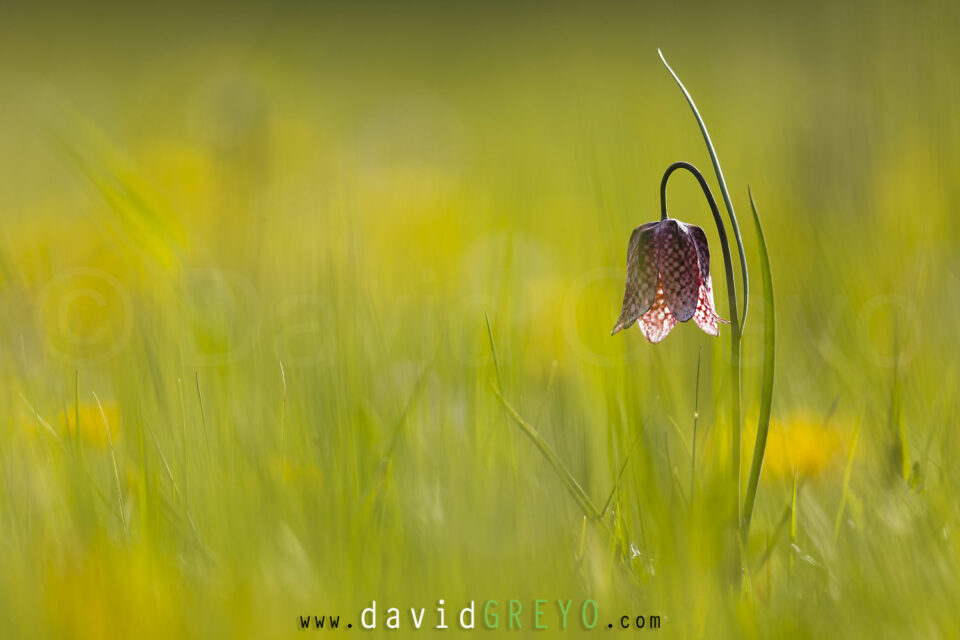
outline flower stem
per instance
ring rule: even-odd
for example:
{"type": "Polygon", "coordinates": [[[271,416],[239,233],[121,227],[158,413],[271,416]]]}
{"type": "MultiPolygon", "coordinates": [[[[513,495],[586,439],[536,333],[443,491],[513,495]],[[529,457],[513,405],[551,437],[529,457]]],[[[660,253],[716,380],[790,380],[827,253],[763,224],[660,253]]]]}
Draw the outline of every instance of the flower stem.
{"type": "Polygon", "coordinates": [[[744,292],[742,313],[739,317],[739,324],[741,328],[745,323],[749,298],[749,283],[744,249],[738,223],[716,152],[704,122],[691,96],[677,75],[666,61],[661,51],[657,50],[663,63],[682,91],[697,121],[708,150],[718,181],[720,189],[728,214],[740,256],[741,268],[741,278],[744,292]]]}
{"type": "Polygon", "coordinates": [[[723,220],[716,201],[702,173],[692,164],[681,160],[670,165],[666,170],[662,179],[660,188],[662,220],[667,218],[666,187],[671,174],[678,169],[685,169],[697,179],[709,204],[716,225],[723,256],[724,268],[727,290],[729,314],[732,328],[731,335],[731,375],[733,394],[732,411],[733,435],[731,443],[731,457],[733,470],[735,474],[736,504],[731,510],[736,514],[735,522],[739,523],[740,517],[739,507],[740,453],[740,345],[742,332],[737,313],[738,305],[731,251],[723,220]]]}
{"type": "Polygon", "coordinates": [[[740,503],[741,389],[741,345],[742,331],[746,318],[749,296],[749,282],[745,254],[738,223],[716,152],[704,122],[690,94],[658,48],[661,60],[682,91],[697,121],[713,165],[737,245],[740,261],[743,292],[743,304],[742,313],[737,314],[736,296],[728,293],[734,290],[732,267],[727,256],[729,251],[724,244],[723,235],[720,242],[725,247],[725,265],[727,272],[728,297],[735,303],[730,310],[732,327],[731,336],[731,420],[732,424],[731,451],[732,482],[735,503],[730,506],[736,531],[740,532],[740,503]]]}

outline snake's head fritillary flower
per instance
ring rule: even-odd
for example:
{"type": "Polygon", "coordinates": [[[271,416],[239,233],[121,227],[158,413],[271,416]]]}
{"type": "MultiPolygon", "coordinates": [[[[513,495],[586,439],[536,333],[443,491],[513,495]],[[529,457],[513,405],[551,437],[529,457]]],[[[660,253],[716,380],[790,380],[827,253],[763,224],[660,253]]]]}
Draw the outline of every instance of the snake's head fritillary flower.
{"type": "Polygon", "coordinates": [[[615,334],[636,322],[647,339],[652,343],[660,343],[677,323],[693,319],[704,332],[714,336],[719,335],[718,322],[728,323],[716,314],[709,268],[709,249],[705,233],[700,227],[689,225],[674,219],[668,218],[661,221],[644,224],[633,231],[628,244],[626,288],[621,313],[611,335],[615,334]]]}

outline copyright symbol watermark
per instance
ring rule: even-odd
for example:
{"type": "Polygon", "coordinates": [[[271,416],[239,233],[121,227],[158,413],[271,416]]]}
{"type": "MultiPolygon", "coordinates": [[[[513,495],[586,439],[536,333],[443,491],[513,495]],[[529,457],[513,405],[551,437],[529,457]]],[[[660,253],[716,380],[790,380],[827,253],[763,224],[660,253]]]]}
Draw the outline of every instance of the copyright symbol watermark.
{"type": "Polygon", "coordinates": [[[75,365],[89,365],[109,359],[122,349],[131,336],[133,311],[129,295],[119,280],[104,270],[92,267],[78,267],[62,272],[50,280],[39,292],[36,299],[35,320],[37,332],[51,354],[75,365]]]}

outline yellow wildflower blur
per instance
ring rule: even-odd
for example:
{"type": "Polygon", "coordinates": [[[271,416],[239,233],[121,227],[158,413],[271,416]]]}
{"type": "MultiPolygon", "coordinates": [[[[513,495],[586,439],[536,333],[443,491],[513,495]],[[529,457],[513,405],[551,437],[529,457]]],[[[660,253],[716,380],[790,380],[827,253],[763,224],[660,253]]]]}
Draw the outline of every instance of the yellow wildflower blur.
{"type": "Polygon", "coordinates": [[[102,400],[103,410],[103,415],[101,415],[100,407],[94,402],[90,403],[81,403],[79,409],[80,424],[78,433],[76,421],[76,411],[74,407],[61,411],[59,418],[59,424],[66,424],[69,437],[79,436],[80,440],[85,443],[100,448],[106,448],[110,445],[104,421],[105,415],[110,431],[110,436],[116,445],[121,432],[121,422],[116,404],[102,400]]]}
{"type": "Polygon", "coordinates": [[[101,542],[96,542],[81,556],[63,566],[48,569],[44,603],[49,612],[51,625],[64,638],[164,638],[183,637],[185,630],[182,605],[175,575],[168,568],[161,566],[145,551],[120,549],[101,542]]]}
{"type": "Polygon", "coordinates": [[[833,418],[826,422],[824,417],[802,409],[780,416],[772,416],[764,461],[764,475],[783,479],[792,478],[795,470],[803,477],[812,477],[837,471],[842,468],[847,446],[844,433],[852,433],[846,422],[833,418]]]}

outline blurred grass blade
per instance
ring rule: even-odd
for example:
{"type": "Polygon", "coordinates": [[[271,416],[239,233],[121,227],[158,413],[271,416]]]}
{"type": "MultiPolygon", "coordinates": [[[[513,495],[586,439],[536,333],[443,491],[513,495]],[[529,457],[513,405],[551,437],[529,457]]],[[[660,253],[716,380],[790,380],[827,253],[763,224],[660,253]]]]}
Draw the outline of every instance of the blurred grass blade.
{"type": "Polygon", "coordinates": [[[170,205],[164,199],[132,165],[106,136],[87,120],[67,105],[60,103],[48,117],[48,130],[52,141],[102,198],[113,214],[112,221],[124,240],[137,249],[140,256],[148,256],[167,272],[175,272],[181,267],[182,253],[188,244],[186,231],[170,205]]]}
{"type": "Polygon", "coordinates": [[[790,530],[790,538],[789,575],[792,576],[794,571],[795,561],[797,546],[798,524],[798,509],[799,477],[798,471],[795,468],[794,473],[791,507],[790,530]]]}
{"type": "Polygon", "coordinates": [[[698,349],[698,354],[695,384],[695,405],[691,451],[691,479],[690,498],[691,506],[694,502],[696,487],[696,460],[697,430],[699,415],[699,399],[700,377],[702,353],[702,343],[698,349]]]}
{"type": "Polygon", "coordinates": [[[47,432],[51,434],[59,445],[63,448],[63,442],[61,438],[50,424],[40,416],[40,415],[27,399],[22,392],[18,395],[26,405],[35,419],[36,423],[42,426],[47,432]]]}
{"type": "Polygon", "coordinates": [[[285,470],[285,449],[284,447],[285,433],[286,401],[287,391],[286,378],[282,360],[278,360],[280,368],[281,387],[282,391],[281,398],[280,427],[280,445],[281,467],[281,471],[285,470]]]}
{"type": "Polygon", "coordinates": [[[498,390],[493,391],[505,408],[508,414],[534,444],[552,467],[571,495],[577,502],[586,515],[594,519],[599,519],[600,513],[579,483],[567,469],[549,445],[540,435],[533,426],[526,422],[502,395],[498,390]]]}
{"type": "Polygon", "coordinates": [[[126,517],[123,499],[123,490],[119,476],[119,471],[113,441],[108,421],[100,400],[96,393],[92,392],[94,398],[104,423],[115,479],[117,487],[120,516],[124,531],[127,531],[127,526],[126,517]]]}
{"type": "Polygon", "coordinates": [[[676,469],[673,464],[669,449],[669,445],[666,431],[664,431],[664,451],[669,473],[673,480],[673,488],[679,496],[683,504],[685,509],[689,509],[689,504],[685,495],[676,469]]]}
{"type": "Polygon", "coordinates": [[[841,500],[835,520],[833,535],[835,541],[838,536],[843,513],[845,508],[849,493],[849,485],[852,472],[853,461],[855,456],[859,437],[862,420],[857,423],[853,436],[844,471],[842,486],[841,500]]]}
{"type": "Polygon", "coordinates": [[[772,554],[774,550],[782,532],[790,520],[792,505],[792,499],[785,507],[782,514],[775,527],[773,532],[770,536],[766,546],[758,561],[755,564],[754,570],[758,571],[764,567],[772,554]]]}
{"type": "Polygon", "coordinates": [[[764,316],[764,333],[763,362],[761,384],[760,411],[754,450],[743,510],[742,530],[744,540],[748,535],[762,467],[769,427],[773,391],[775,360],[775,312],[772,279],[767,248],[752,191],[748,189],[750,203],[757,232],[763,288],[764,316]]]}
{"type": "Polygon", "coordinates": [[[911,474],[910,454],[905,429],[902,418],[902,388],[899,369],[899,356],[896,356],[893,373],[894,377],[891,392],[889,415],[888,419],[893,432],[892,463],[895,472],[899,472],[903,482],[908,482],[911,474]]]}
{"type": "Polygon", "coordinates": [[[180,499],[180,490],[170,466],[163,452],[155,432],[151,429],[149,425],[145,424],[146,429],[149,431],[158,453],[160,460],[163,465],[164,469],[173,489],[175,499],[180,499]]]}
{"type": "Polygon", "coordinates": [[[182,503],[185,513],[187,508],[188,463],[188,448],[186,424],[185,407],[183,398],[182,379],[178,377],[177,381],[178,387],[180,414],[180,422],[182,442],[182,460],[183,464],[182,483],[182,503]]]}
{"type": "Polygon", "coordinates": [[[599,511],[600,514],[605,514],[607,511],[619,487],[631,456],[643,432],[643,425],[641,424],[638,434],[636,435],[632,444],[620,467],[615,483],[603,506],[599,511]]]}
{"type": "Polygon", "coordinates": [[[204,439],[208,455],[209,455],[211,451],[205,415],[204,407],[199,378],[199,372],[195,370],[195,383],[201,419],[201,423],[203,432],[204,439]]]}
{"type": "Polygon", "coordinates": [[[487,312],[484,310],[484,316],[488,333],[489,342],[492,355],[494,362],[499,392],[502,394],[504,391],[499,361],[496,350],[491,326],[487,312]]]}
{"type": "Polygon", "coordinates": [[[75,427],[72,437],[72,442],[75,451],[79,452],[79,437],[81,425],[80,400],[80,384],[79,369],[75,369],[75,405],[74,409],[75,421],[74,423],[75,427]]]}

